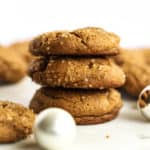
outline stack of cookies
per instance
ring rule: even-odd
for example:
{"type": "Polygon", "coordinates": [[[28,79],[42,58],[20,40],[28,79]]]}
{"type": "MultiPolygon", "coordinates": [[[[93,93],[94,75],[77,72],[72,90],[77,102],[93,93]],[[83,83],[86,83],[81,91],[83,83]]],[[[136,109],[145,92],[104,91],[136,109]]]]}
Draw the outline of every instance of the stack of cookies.
{"type": "Polygon", "coordinates": [[[62,108],[66,110],[72,114],[77,124],[91,124],[102,123],[112,119],[116,117],[122,105],[122,102],[120,94],[117,90],[113,89],[119,87],[123,85],[125,81],[125,76],[123,71],[117,66],[114,63],[111,59],[111,55],[117,55],[119,52],[119,44],[120,40],[118,36],[112,33],[107,32],[101,28],[89,27],[75,30],[71,32],[67,31],[50,32],[39,36],[32,41],[30,45],[30,51],[33,55],[40,56],[35,60],[34,60],[29,69],[29,74],[34,81],[44,86],[37,90],[32,100],[31,99],[30,107],[37,113],[47,108],[53,107],[57,107],[62,108]]]}

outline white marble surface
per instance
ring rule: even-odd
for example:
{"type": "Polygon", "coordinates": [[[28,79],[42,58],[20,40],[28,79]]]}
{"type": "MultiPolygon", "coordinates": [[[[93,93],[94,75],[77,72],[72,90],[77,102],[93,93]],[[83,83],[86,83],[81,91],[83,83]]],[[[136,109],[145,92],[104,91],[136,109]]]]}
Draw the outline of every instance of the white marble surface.
{"type": "MultiPolygon", "coordinates": [[[[112,149],[121,150],[149,150],[150,148],[150,124],[141,117],[136,108],[136,104],[134,100],[124,95],[124,106],[120,113],[120,115],[114,120],[110,122],[104,124],[88,126],[78,126],[77,129],[77,136],[74,144],[71,149],[72,150],[114,150],[112,149]],[[107,139],[106,136],[110,136],[107,139]]],[[[25,78],[24,80],[17,84],[11,85],[1,85],[0,88],[0,99],[3,100],[13,100],[13,101],[21,103],[27,106],[28,105],[31,98],[35,91],[39,86],[38,86],[32,82],[29,78],[25,78]]],[[[0,145],[0,150],[40,150],[40,149],[35,142],[33,136],[31,136],[31,137],[23,141],[14,144],[0,145]]]]}

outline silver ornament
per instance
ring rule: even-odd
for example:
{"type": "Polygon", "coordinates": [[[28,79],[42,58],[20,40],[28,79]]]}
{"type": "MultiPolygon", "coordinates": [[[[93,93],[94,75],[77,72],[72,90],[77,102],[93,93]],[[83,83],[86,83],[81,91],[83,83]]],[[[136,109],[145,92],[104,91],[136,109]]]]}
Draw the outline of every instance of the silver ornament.
{"type": "Polygon", "coordinates": [[[140,94],[138,99],[137,104],[138,109],[142,115],[142,116],[148,120],[150,120],[150,86],[148,86],[144,88],[140,94]]]}
{"type": "Polygon", "coordinates": [[[33,130],[35,138],[37,142],[40,146],[41,147],[45,149],[56,150],[65,150],[71,145],[74,140],[76,132],[76,125],[74,120],[72,116],[67,112],[61,109],[57,108],[49,108],[40,113],[37,117],[35,122],[33,130]]]}

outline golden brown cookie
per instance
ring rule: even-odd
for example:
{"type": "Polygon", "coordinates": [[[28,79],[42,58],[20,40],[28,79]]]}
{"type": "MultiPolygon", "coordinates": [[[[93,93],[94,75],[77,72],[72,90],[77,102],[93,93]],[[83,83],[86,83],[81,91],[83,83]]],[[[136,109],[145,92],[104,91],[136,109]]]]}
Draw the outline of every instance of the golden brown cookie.
{"type": "Polygon", "coordinates": [[[126,75],[126,82],[124,86],[124,87],[128,93],[134,96],[138,96],[143,88],[148,85],[150,84],[150,62],[148,58],[150,58],[150,51],[146,51],[141,49],[137,50],[122,50],[121,54],[117,56],[114,57],[117,64],[122,67],[122,68],[126,75]]]}
{"type": "Polygon", "coordinates": [[[30,108],[31,108],[37,113],[47,108],[54,107],[58,107],[66,110],[71,113],[74,117],[78,125],[79,124],[91,124],[102,123],[111,120],[116,117],[122,105],[122,102],[120,94],[117,90],[113,89],[103,90],[96,90],[66,89],[62,89],[58,88],[58,89],[53,88],[43,87],[36,92],[30,104],[30,108]]]}
{"type": "Polygon", "coordinates": [[[41,35],[34,39],[31,43],[29,48],[32,54],[37,55],[46,55],[44,56],[51,55],[109,55],[118,54],[119,52],[119,48],[118,48],[120,40],[118,36],[113,33],[108,32],[102,29],[103,28],[89,27],[85,27],[87,28],[78,29],[70,32],[68,31],[49,32],[41,35]]]}
{"type": "Polygon", "coordinates": [[[12,49],[8,48],[1,47],[0,50],[0,79],[1,81],[10,82],[16,82],[20,80],[26,75],[27,67],[28,67],[27,64],[18,53],[13,51],[12,49]]]}
{"type": "Polygon", "coordinates": [[[141,49],[141,52],[147,64],[150,65],[150,48],[145,48],[141,49]]]}
{"type": "Polygon", "coordinates": [[[9,46],[8,48],[10,48],[14,50],[19,54],[20,54],[21,57],[28,63],[30,63],[33,58],[33,57],[29,51],[28,46],[29,48],[29,41],[26,41],[22,42],[17,42],[10,45],[9,46]]]}
{"type": "Polygon", "coordinates": [[[125,81],[125,76],[123,71],[114,63],[108,58],[83,58],[77,57],[73,58],[69,57],[52,57],[48,59],[44,58],[42,58],[36,59],[31,65],[29,70],[29,74],[33,80],[34,81],[40,84],[52,87],[78,88],[93,89],[97,88],[99,89],[110,88],[114,88],[119,87],[123,85],[125,81]]]}
{"type": "Polygon", "coordinates": [[[32,128],[35,117],[34,113],[30,110],[26,108],[21,105],[14,103],[6,101],[0,101],[0,143],[6,143],[15,142],[25,138],[32,132],[32,128]]]}

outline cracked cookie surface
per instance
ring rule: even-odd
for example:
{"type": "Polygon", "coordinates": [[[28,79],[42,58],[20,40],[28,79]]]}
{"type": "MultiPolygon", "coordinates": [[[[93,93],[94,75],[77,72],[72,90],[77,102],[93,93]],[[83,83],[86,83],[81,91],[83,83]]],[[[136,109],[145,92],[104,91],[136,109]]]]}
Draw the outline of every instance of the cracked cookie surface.
{"type": "Polygon", "coordinates": [[[0,143],[6,143],[15,142],[25,138],[32,132],[32,127],[35,117],[34,113],[29,109],[28,109],[23,106],[12,102],[6,101],[0,101],[0,143]]]}
{"type": "Polygon", "coordinates": [[[73,89],[52,88],[47,87],[43,87],[36,91],[36,92],[30,104],[30,108],[31,108],[37,113],[47,108],[54,107],[58,107],[66,110],[71,113],[74,117],[77,124],[91,124],[102,123],[111,120],[116,117],[119,111],[122,106],[122,102],[120,93],[116,90],[115,89],[101,90],[93,90],[73,89]]]}
{"type": "Polygon", "coordinates": [[[44,58],[39,58],[37,59],[30,65],[29,74],[33,80],[34,81],[40,84],[52,87],[78,88],[93,89],[97,88],[99,89],[110,88],[114,88],[119,87],[123,85],[125,81],[125,75],[123,71],[114,63],[108,58],[85,58],[77,57],[73,58],[69,57],[52,57],[48,59],[44,58]]]}
{"type": "Polygon", "coordinates": [[[34,39],[30,44],[30,50],[33,55],[82,55],[111,55],[118,54],[119,52],[119,46],[120,38],[116,35],[114,33],[108,32],[101,28],[91,27],[85,27],[87,28],[83,28],[75,30],[71,32],[67,31],[49,32],[41,35],[34,39]]]}

